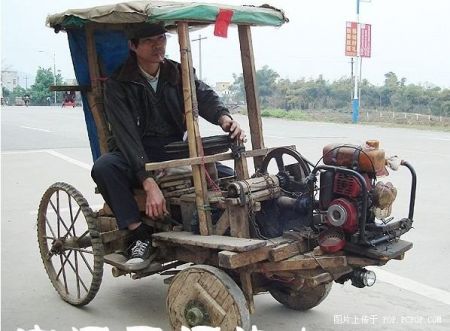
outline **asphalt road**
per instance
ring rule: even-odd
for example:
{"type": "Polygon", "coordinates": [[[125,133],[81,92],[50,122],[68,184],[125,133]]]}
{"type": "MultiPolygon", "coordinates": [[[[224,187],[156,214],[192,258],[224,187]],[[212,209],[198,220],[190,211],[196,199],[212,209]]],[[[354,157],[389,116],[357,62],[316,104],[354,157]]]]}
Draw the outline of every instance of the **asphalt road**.
{"type": "MultiPolygon", "coordinates": [[[[1,208],[1,331],[35,329],[60,331],[93,327],[104,327],[100,330],[124,330],[133,326],[147,326],[169,330],[165,306],[166,287],[161,276],[154,276],[135,281],[127,277],[113,278],[109,266],[105,266],[102,285],[95,299],[85,308],[76,308],[64,303],[53,289],[42,265],[36,238],[36,211],[43,192],[54,182],[63,181],[74,185],[94,207],[102,203],[101,197],[95,194],[89,171],[92,161],[81,108],[37,107],[4,107],[1,111],[1,208]]],[[[379,271],[377,284],[373,288],[357,289],[348,284],[343,285],[335,284],[328,298],[317,307],[307,312],[300,313],[286,309],[266,294],[256,296],[256,312],[250,321],[260,330],[347,330],[450,330],[450,263],[449,232],[450,134],[446,133],[356,125],[293,122],[273,119],[263,119],[266,146],[296,145],[298,150],[311,161],[317,161],[325,144],[336,142],[360,143],[368,139],[378,139],[388,155],[397,155],[413,164],[418,174],[418,186],[414,229],[403,237],[415,244],[403,261],[391,262],[379,271]]],[[[400,192],[395,204],[396,215],[406,216],[409,191],[409,173],[405,169],[388,177],[400,192]]],[[[219,134],[220,129],[202,124],[203,135],[219,134]]],[[[243,126],[247,127],[245,116],[236,116],[243,126]]]]}

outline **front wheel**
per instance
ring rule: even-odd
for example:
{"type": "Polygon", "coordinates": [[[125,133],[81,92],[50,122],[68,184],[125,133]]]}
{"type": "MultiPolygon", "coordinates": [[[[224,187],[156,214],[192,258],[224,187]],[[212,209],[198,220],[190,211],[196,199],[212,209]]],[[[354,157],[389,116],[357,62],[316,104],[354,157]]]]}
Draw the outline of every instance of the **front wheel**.
{"type": "Polygon", "coordinates": [[[268,290],[275,300],[276,300],[285,306],[289,308],[294,310],[303,311],[308,310],[320,304],[328,295],[332,287],[332,283],[328,283],[326,284],[322,284],[315,287],[304,287],[297,291],[293,291],[285,287],[274,287],[268,290]]]}
{"type": "Polygon", "coordinates": [[[103,272],[103,247],[92,211],[87,202],[78,190],[66,183],[55,183],[48,188],[42,198],[39,206],[37,222],[37,231],[39,247],[44,266],[52,284],[63,300],[75,306],[85,305],[93,299],[99,289],[103,272]]]}
{"type": "Polygon", "coordinates": [[[235,331],[238,326],[246,331],[250,329],[250,319],[249,312],[244,294],[232,278],[223,271],[215,267],[204,265],[196,265],[187,268],[176,275],[169,288],[167,299],[167,308],[171,325],[174,330],[179,330],[183,326],[191,328],[197,326],[205,326],[218,327],[223,331],[235,331]]]}

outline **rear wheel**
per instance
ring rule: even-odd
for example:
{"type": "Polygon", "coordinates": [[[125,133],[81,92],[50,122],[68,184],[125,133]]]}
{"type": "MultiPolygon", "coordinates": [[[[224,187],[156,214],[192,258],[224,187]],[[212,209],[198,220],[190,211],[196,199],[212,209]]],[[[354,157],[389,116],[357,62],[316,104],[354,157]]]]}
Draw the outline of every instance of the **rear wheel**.
{"type": "Polygon", "coordinates": [[[42,197],[38,210],[37,229],[39,248],[44,266],[52,284],[63,300],[73,305],[78,306],[86,305],[94,298],[100,286],[103,272],[103,246],[97,229],[94,215],[87,202],[78,190],[65,183],[55,183],[49,187],[42,197]]]}
{"type": "Polygon", "coordinates": [[[297,291],[293,291],[285,287],[276,287],[269,289],[270,294],[279,302],[285,306],[291,309],[300,311],[304,311],[312,308],[320,304],[328,295],[332,286],[332,282],[327,284],[322,284],[315,287],[304,287],[297,291]]]}

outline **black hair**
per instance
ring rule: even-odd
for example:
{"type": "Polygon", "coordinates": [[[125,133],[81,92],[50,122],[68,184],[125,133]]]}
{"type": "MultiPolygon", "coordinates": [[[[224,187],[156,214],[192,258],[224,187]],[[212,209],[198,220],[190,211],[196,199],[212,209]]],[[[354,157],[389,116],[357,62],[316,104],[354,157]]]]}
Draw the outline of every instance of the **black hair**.
{"type": "Polygon", "coordinates": [[[131,38],[130,41],[134,46],[135,47],[137,48],[139,44],[139,38],[131,38]]]}

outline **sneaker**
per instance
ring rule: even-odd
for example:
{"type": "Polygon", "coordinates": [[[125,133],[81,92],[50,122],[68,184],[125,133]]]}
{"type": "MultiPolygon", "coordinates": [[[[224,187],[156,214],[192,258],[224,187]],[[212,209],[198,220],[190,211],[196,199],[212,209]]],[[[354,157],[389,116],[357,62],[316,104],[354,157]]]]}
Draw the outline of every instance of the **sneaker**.
{"type": "Polygon", "coordinates": [[[130,250],[130,255],[128,260],[125,264],[131,268],[136,270],[144,268],[148,266],[150,261],[149,258],[151,254],[152,250],[151,241],[149,240],[137,240],[131,245],[130,250]]]}

